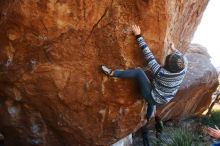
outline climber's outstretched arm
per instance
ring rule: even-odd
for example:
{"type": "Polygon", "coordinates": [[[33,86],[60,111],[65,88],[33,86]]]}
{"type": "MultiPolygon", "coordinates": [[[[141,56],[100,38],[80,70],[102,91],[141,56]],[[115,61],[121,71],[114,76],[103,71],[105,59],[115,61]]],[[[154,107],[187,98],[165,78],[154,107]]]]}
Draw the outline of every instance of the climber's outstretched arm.
{"type": "Polygon", "coordinates": [[[146,59],[149,66],[154,74],[157,74],[161,67],[156,60],[150,49],[146,43],[141,35],[140,27],[135,25],[132,25],[132,30],[136,37],[137,43],[138,43],[140,47],[143,51],[145,58],[146,59]]]}
{"type": "Polygon", "coordinates": [[[172,53],[176,53],[180,55],[182,55],[182,53],[178,50],[175,48],[174,43],[170,43],[169,49],[170,48],[172,52],[172,53]]]}

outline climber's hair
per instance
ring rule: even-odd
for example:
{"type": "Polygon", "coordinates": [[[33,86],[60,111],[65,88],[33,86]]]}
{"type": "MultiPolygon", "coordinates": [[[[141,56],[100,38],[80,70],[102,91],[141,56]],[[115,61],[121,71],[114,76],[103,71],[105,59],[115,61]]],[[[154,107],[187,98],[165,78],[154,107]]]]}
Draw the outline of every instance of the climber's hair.
{"type": "Polygon", "coordinates": [[[175,73],[179,72],[184,69],[185,65],[184,64],[184,60],[183,56],[176,53],[172,53],[170,54],[166,57],[165,62],[164,68],[170,72],[175,73]]]}

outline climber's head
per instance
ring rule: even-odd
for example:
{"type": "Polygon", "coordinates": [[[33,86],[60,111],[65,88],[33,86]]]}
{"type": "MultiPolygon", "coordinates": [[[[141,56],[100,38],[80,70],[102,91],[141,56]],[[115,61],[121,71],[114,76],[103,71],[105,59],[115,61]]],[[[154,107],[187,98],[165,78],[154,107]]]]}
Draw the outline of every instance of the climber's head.
{"type": "Polygon", "coordinates": [[[178,54],[179,53],[173,53],[169,54],[168,56],[166,56],[164,68],[170,72],[175,73],[179,72],[184,69],[185,65],[184,64],[184,60],[183,56],[178,54]]]}

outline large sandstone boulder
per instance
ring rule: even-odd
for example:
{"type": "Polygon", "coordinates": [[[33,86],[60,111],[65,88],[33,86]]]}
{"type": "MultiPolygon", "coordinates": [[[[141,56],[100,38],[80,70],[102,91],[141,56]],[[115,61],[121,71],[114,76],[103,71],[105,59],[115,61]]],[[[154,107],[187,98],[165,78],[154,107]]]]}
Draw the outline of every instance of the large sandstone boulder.
{"type": "MultiPolygon", "coordinates": [[[[200,20],[208,0],[190,0],[186,1],[180,0],[135,0],[65,0],[5,0],[0,2],[0,119],[0,132],[4,134],[6,146],[15,146],[20,145],[24,146],[37,145],[51,146],[78,145],[86,146],[109,145],[140,127],[140,122],[144,115],[144,104],[134,81],[121,80],[109,78],[100,73],[98,68],[100,64],[106,64],[114,68],[125,68],[145,65],[142,53],[135,43],[134,36],[130,33],[129,24],[138,23],[142,29],[142,33],[159,62],[163,62],[165,56],[169,51],[167,47],[171,41],[183,52],[187,49],[193,34],[200,20]]],[[[190,95],[197,94],[196,89],[190,95]]]]}

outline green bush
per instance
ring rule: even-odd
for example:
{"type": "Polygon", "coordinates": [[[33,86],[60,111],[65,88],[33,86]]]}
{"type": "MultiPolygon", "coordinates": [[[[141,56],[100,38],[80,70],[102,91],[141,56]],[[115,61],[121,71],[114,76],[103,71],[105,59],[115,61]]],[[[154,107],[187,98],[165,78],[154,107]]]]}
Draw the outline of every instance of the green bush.
{"type": "Polygon", "coordinates": [[[165,135],[161,136],[161,138],[157,140],[156,139],[153,145],[156,146],[192,146],[194,137],[193,134],[186,129],[184,128],[169,128],[167,131],[169,132],[165,134],[167,135],[165,135]]]}
{"type": "Polygon", "coordinates": [[[217,126],[220,128],[220,112],[218,109],[217,111],[213,111],[211,112],[211,116],[209,117],[203,117],[202,120],[202,124],[203,124],[213,127],[216,125],[217,126]]]}

